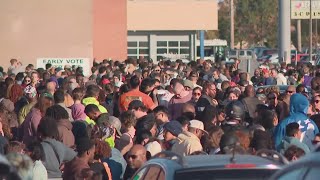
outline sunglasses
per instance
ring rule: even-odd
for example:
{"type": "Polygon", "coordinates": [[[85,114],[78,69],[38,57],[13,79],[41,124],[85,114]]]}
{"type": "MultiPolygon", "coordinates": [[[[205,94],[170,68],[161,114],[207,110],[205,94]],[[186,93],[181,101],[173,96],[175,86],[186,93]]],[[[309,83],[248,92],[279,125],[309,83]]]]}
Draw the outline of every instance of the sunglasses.
{"type": "Polygon", "coordinates": [[[162,71],[160,69],[155,69],[154,71],[158,72],[162,71]]]}
{"type": "Polygon", "coordinates": [[[202,94],[200,93],[193,93],[193,95],[200,96],[202,94]]]}
{"type": "Polygon", "coordinates": [[[129,155],[128,154],[127,159],[131,159],[129,158],[134,159],[135,159],[139,156],[135,155],[129,155]]]}
{"type": "Polygon", "coordinates": [[[320,141],[314,140],[311,141],[313,145],[315,145],[319,143],[320,143],[320,141]]]}
{"type": "Polygon", "coordinates": [[[292,91],[286,91],[286,93],[290,93],[290,94],[294,92],[292,91]]]}

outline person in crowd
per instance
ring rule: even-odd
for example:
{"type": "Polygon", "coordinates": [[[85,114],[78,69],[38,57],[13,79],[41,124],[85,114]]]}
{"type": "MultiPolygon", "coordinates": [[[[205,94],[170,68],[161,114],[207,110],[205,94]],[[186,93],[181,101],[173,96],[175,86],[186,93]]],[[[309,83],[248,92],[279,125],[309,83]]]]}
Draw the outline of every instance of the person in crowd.
{"type": "Polygon", "coordinates": [[[268,69],[264,69],[262,70],[263,74],[263,85],[276,85],[277,82],[276,82],[274,78],[270,76],[270,73],[268,69]]]}
{"type": "Polygon", "coordinates": [[[299,130],[300,128],[302,134],[301,135],[300,141],[306,144],[309,148],[309,149],[313,147],[312,142],[315,136],[319,131],[317,126],[316,125],[313,120],[309,119],[308,115],[307,117],[307,113],[309,106],[309,102],[305,96],[299,93],[295,93],[297,94],[292,95],[290,99],[290,116],[286,118],[279,123],[275,129],[274,134],[274,138],[275,146],[278,150],[282,140],[285,136],[286,130],[286,126],[291,123],[295,122],[299,124],[299,130]]]}
{"type": "MultiPolygon", "coordinates": [[[[101,113],[107,113],[107,111],[105,107],[101,106],[98,100],[99,95],[100,91],[100,88],[96,85],[89,85],[86,90],[86,94],[85,96],[82,100],[83,106],[93,105],[91,104],[96,105],[101,113]]],[[[87,118],[85,120],[88,124],[93,125],[95,125],[95,121],[89,117],[87,115],[87,118]]]]}
{"type": "Polygon", "coordinates": [[[71,111],[72,117],[75,121],[81,120],[79,121],[84,121],[86,119],[86,115],[84,111],[85,110],[85,106],[81,103],[81,99],[82,100],[84,96],[84,92],[82,88],[75,88],[72,92],[72,98],[73,96],[74,103],[71,107],[71,111]]]}
{"type": "Polygon", "coordinates": [[[16,59],[11,59],[10,62],[11,65],[9,67],[7,72],[9,75],[13,74],[17,74],[21,71],[20,67],[22,66],[22,63],[16,59]]]}
{"type": "Polygon", "coordinates": [[[254,86],[258,86],[262,84],[263,80],[262,76],[261,75],[260,69],[256,68],[258,69],[255,69],[254,74],[255,75],[251,77],[251,80],[254,86]]]}
{"type": "Polygon", "coordinates": [[[204,125],[201,121],[197,120],[191,120],[190,123],[189,127],[188,132],[183,132],[186,134],[187,138],[180,138],[183,139],[183,140],[176,143],[172,146],[172,151],[177,153],[178,154],[183,156],[192,154],[194,152],[198,151],[202,151],[203,149],[202,144],[201,146],[200,139],[201,139],[203,135],[208,134],[207,131],[204,130],[204,125]]]}
{"type": "Polygon", "coordinates": [[[75,157],[70,161],[65,164],[63,173],[62,177],[66,180],[70,180],[83,179],[83,171],[86,169],[90,169],[90,174],[94,172],[90,168],[89,163],[93,162],[95,153],[95,143],[94,141],[87,138],[83,139],[79,140],[76,148],[78,153],[76,157],[75,157]]]}
{"type": "Polygon", "coordinates": [[[69,115],[68,113],[62,106],[58,105],[54,105],[50,107],[49,107],[46,112],[46,116],[54,118],[57,122],[58,127],[58,131],[59,135],[58,136],[58,140],[64,144],[68,147],[73,147],[75,144],[75,140],[74,135],[72,132],[72,125],[70,121],[69,120],[69,115]]]}
{"type": "Polygon", "coordinates": [[[205,145],[204,147],[205,151],[209,154],[218,154],[216,153],[220,152],[219,143],[220,145],[220,140],[222,136],[224,133],[222,129],[218,126],[210,126],[212,127],[208,128],[208,137],[207,135],[205,145]]]}
{"type": "Polygon", "coordinates": [[[132,76],[130,80],[130,84],[131,90],[128,92],[121,95],[119,100],[120,104],[119,104],[121,112],[128,110],[128,107],[131,101],[135,100],[139,100],[144,103],[145,107],[150,110],[153,110],[156,106],[152,100],[149,96],[139,91],[140,80],[138,76],[132,76]]]}
{"type": "Polygon", "coordinates": [[[140,145],[136,144],[138,145],[134,145],[127,154],[126,156],[127,166],[124,176],[124,180],[131,179],[135,172],[146,163],[147,159],[147,152],[144,146],[140,145]]]}
{"type": "Polygon", "coordinates": [[[183,132],[182,125],[177,121],[172,121],[165,123],[165,124],[163,128],[164,130],[163,136],[165,144],[165,148],[167,151],[172,149],[172,146],[176,143],[182,140],[180,139],[179,141],[178,136],[183,132]]]}
{"type": "Polygon", "coordinates": [[[254,131],[253,136],[250,142],[250,146],[252,153],[252,154],[256,154],[257,151],[262,150],[269,149],[267,150],[272,150],[274,149],[271,134],[269,132],[261,130],[260,131],[259,129],[254,131]]]}
{"type": "Polygon", "coordinates": [[[195,106],[201,96],[202,94],[201,95],[202,92],[200,87],[195,87],[192,92],[192,96],[191,103],[193,103],[195,106]]]}
{"type": "Polygon", "coordinates": [[[300,141],[301,136],[301,132],[299,128],[299,124],[295,122],[291,123],[286,126],[286,137],[282,140],[280,145],[278,151],[280,151],[280,153],[284,154],[285,151],[292,145],[294,145],[304,150],[305,153],[309,153],[310,151],[309,147],[305,144],[301,142],[300,141]]]}
{"type": "Polygon", "coordinates": [[[182,105],[190,101],[192,96],[192,91],[188,91],[184,88],[183,84],[180,80],[175,78],[170,81],[170,85],[175,95],[173,96],[169,102],[169,107],[168,105],[169,113],[169,114],[172,119],[176,119],[177,117],[181,116],[182,112],[182,105]]]}
{"type": "Polygon", "coordinates": [[[32,179],[37,180],[47,180],[48,178],[47,170],[43,164],[44,159],[45,161],[45,156],[43,148],[40,142],[35,141],[27,146],[26,145],[27,153],[33,161],[34,165],[33,166],[33,175],[32,179]]]}
{"type": "Polygon", "coordinates": [[[196,88],[200,88],[200,92],[202,88],[201,86],[197,84],[198,78],[199,80],[199,76],[198,72],[194,71],[191,71],[189,75],[189,78],[188,78],[192,83],[195,89],[196,88]]]}
{"type": "Polygon", "coordinates": [[[54,98],[55,104],[60,106],[64,108],[65,110],[66,111],[67,111],[69,118],[68,117],[69,121],[71,121],[72,123],[73,119],[72,116],[72,112],[70,108],[66,107],[65,102],[64,104],[65,99],[65,95],[64,91],[60,90],[57,90],[54,94],[54,98]]]}
{"type": "Polygon", "coordinates": [[[275,78],[276,82],[276,85],[287,85],[287,80],[283,74],[278,72],[278,70],[274,68],[272,68],[270,73],[271,77],[275,78]]]}
{"type": "Polygon", "coordinates": [[[148,110],[143,103],[144,102],[142,102],[139,100],[134,100],[130,102],[128,108],[128,110],[132,111],[136,118],[138,119],[148,114],[147,112],[148,110]]]}
{"type": "Polygon", "coordinates": [[[249,118],[254,119],[254,113],[255,115],[257,105],[262,104],[263,104],[255,95],[255,91],[253,86],[251,85],[249,85],[245,87],[244,96],[245,97],[241,100],[245,108],[245,111],[248,113],[249,117],[249,118]]]}
{"type": "Polygon", "coordinates": [[[275,127],[278,125],[278,121],[279,122],[275,111],[270,110],[266,107],[265,109],[259,110],[260,111],[256,113],[258,114],[256,119],[255,119],[257,124],[262,125],[265,130],[271,134],[275,133],[274,132],[275,127]]]}
{"type": "Polygon", "coordinates": [[[206,106],[211,105],[217,106],[218,105],[218,101],[215,98],[217,91],[215,84],[211,82],[205,82],[203,86],[202,94],[198,101],[197,102],[195,108],[196,106],[196,111],[197,117],[199,117],[205,108],[206,106]]]}
{"type": "Polygon", "coordinates": [[[120,151],[122,155],[125,155],[130,149],[133,145],[134,141],[134,138],[136,134],[136,130],[135,128],[136,122],[136,118],[133,112],[131,111],[127,111],[123,113],[122,113],[120,117],[121,125],[122,129],[121,127],[122,136],[118,139],[116,140],[115,144],[115,148],[116,148],[120,151]]]}
{"type": "Polygon", "coordinates": [[[62,173],[61,171],[63,168],[64,163],[71,160],[77,155],[76,152],[59,141],[57,141],[59,132],[58,133],[58,128],[56,120],[50,117],[45,117],[43,118],[42,118],[39,124],[37,131],[37,136],[40,141],[44,151],[45,157],[43,163],[48,173],[48,178],[60,178],[62,177],[62,173]]]}
{"type": "Polygon", "coordinates": [[[290,161],[295,161],[297,160],[306,154],[304,150],[296,146],[293,145],[288,148],[287,149],[284,154],[284,158],[285,156],[287,160],[290,161]]]}
{"type": "MultiPolygon", "coordinates": [[[[18,120],[20,126],[24,121],[26,117],[31,110],[35,105],[37,102],[37,93],[36,89],[32,86],[28,85],[24,90],[25,97],[27,98],[27,104],[22,107],[21,108],[18,112],[18,120]]],[[[17,108],[15,109],[19,110],[17,108]]],[[[16,107],[18,106],[14,106],[16,107]]]]}
{"type": "Polygon", "coordinates": [[[164,106],[157,106],[153,111],[157,124],[158,130],[158,137],[156,137],[160,140],[163,140],[164,138],[164,129],[163,129],[165,124],[169,122],[169,112],[168,108],[167,108],[164,106]]]}
{"type": "MultiPolygon", "coordinates": [[[[90,169],[92,169],[95,173],[100,174],[102,175],[102,179],[105,180],[112,179],[112,176],[111,169],[108,164],[109,163],[103,162],[101,161],[106,158],[110,158],[111,154],[111,147],[106,143],[100,139],[96,139],[94,140],[95,144],[95,149],[93,161],[89,163],[90,169]]],[[[119,176],[116,178],[120,178],[119,176]]]]}
{"type": "Polygon", "coordinates": [[[218,154],[242,154],[242,155],[247,153],[244,148],[240,145],[240,140],[235,133],[236,132],[226,132],[228,133],[224,133],[221,138],[220,141],[219,145],[220,151],[218,154]]]}
{"type": "Polygon", "coordinates": [[[23,141],[26,144],[28,144],[36,137],[37,133],[37,129],[41,119],[44,117],[48,108],[53,105],[53,96],[50,95],[52,94],[47,93],[43,93],[40,97],[38,101],[26,117],[26,118],[23,122],[20,127],[23,129],[23,135],[22,133],[23,141]]]}

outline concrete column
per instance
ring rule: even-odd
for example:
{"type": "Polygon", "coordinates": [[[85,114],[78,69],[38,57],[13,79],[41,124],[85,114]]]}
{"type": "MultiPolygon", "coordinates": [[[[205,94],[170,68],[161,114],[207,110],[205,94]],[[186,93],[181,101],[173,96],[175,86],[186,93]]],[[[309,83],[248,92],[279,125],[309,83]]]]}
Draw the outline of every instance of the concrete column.
{"type": "Polygon", "coordinates": [[[301,48],[301,21],[299,18],[297,21],[297,49],[300,53],[302,49],[301,48]]]}
{"type": "Polygon", "coordinates": [[[279,42],[279,56],[280,60],[287,62],[285,63],[290,63],[291,61],[291,38],[290,23],[291,19],[290,14],[290,0],[279,0],[279,38],[278,36],[279,42]]]}
{"type": "Polygon", "coordinates": [[[195,46],[195,38],[196,34],[195,33],[191,33],[189,36],[189,52],[190,50],[189,56],[190,60],[194,60],[196,59],[195,46]]]}
{"type": "Polygon", "coordinates": [[[149,42],[149,57],[154,61],[152,62],[157,62],[157,36],[154,34],[149,34],[148,40],[149,42]]]}

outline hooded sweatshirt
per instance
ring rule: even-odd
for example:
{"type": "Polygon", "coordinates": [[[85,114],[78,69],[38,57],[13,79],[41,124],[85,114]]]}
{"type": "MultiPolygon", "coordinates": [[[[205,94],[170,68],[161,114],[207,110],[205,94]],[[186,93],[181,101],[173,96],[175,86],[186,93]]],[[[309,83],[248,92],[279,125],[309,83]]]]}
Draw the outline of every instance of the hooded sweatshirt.
{"type": "Polygon", "coordinates": [[[294,137],[287,137],[289,136],[285,137],[282,141],[280,145],[280,153],[283,154],[284,154],[284,153],[289,147],[293,145],[298,147],[304,150],[305,153],[309,153],[310,151],[310,150],[307,145],[301,142],[300,141],[300,140],[294,137]]]}
{"type": "Polygon", "coordinates": [[[286,126],[291,123],[295,122],[299,124],[300,125],[300,129],[302,133],[300,141],[306,144],[309,148],[310,149],[312,149],[313,145],[311,143],[315,136],[319,131],[317,126],[316,125],[313,120],[309,119],[307,115],[308,108],[309,106],[309,102],[307,98],[303,95],[299,93],[295,93],[297,94],[292,95],[290,99],[290,115],[278,124],[274,132],[274,138],[275,146],[278,151],[280,150],[280,144],[283,139],[285,136],[286,130],[286,126]]]}
{"type": "Polygon", "coordinates": [[[75,139],[72,130],[72,126],[71,122],[67,119],[62,119],[57,122],[59,134],[59,141],[60,141],[68,147],[71,147],[75,145],[75,139]]]}
{"type": "MultiPolygon", "coordinates": [[[[107,113],[107,112],[106,108],[100,105],[99,101],[95,100],[97,99],[93,97],[86,97],[88,98],[84,98],[82,101],[83,105],[86,106],[90,104],[92,104],[97,105],[101,113],[107,113]]],[[[92,120],[88,117],[87,116],[85,120],[88,124],[92,125],[96,125],[95,124],[94,120],[92,120]]]]}

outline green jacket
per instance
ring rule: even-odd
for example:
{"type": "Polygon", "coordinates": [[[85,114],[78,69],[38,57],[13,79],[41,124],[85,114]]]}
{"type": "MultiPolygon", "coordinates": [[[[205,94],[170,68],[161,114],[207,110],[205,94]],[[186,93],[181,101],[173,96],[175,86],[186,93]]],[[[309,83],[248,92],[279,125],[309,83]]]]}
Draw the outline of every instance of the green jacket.
{"type": "MultiPolygon", "coordinates": [[[[85,107],[86,106],[90,104],[92,104],[97,105],[101,113],[107,113],[107,112],[106,108],[101,105],[100,105],[99,101],[95,100],[97,99],[93,97],[86,97],[88,98],[84,98],[82,101],[82,103],[85,107]]],[[[95,121],[91,119],[88,117],[86,117],[85,121],[89,124],[95,125],[95,121]]]]}

